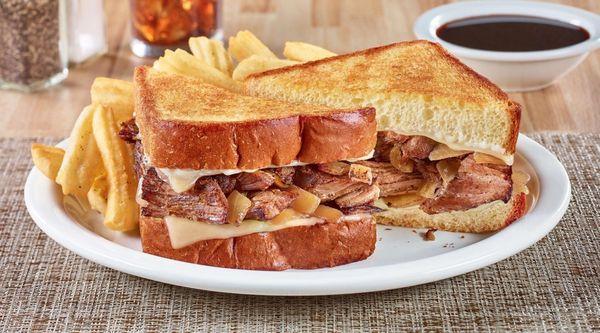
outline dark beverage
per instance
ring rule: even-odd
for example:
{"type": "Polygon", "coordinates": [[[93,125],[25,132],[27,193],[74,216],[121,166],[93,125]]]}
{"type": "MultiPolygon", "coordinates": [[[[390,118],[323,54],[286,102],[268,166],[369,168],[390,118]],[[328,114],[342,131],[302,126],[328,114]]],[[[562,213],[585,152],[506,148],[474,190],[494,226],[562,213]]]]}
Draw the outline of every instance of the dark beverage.
{"type": "Polygon", "coordinates": [[[136,55],[156,57],[162,55],[165,49],[187,48],[187,40],[191,37],[199,36],[220,37],[220,5],[219,0],[131,0],[132,30],[133,39],[131,45],[132,50],[136,55]]]}

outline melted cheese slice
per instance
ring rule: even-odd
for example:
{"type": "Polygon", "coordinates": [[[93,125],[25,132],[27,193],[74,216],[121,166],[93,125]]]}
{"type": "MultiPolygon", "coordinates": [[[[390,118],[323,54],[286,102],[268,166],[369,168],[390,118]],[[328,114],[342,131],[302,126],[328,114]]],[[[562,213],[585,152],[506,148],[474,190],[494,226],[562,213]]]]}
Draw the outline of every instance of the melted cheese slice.
{"type": "Polygon", "coordinates": [[[240,225],[226,224],[217,225],[194,221],[183,218],[171,216],[167,216],[165,219],[172,247],[178,249],[195,243],[199,241],[215,239],[224,239],[262,232],[271,232],[287,228],[299,226],[309,226],[324,222],[323,219],[313,217],[293,219],[280,222],[267,221],[245,220],[240,225]]]}
{"type": "MultiPolygon", "coordinates": [[[[170,185],[173,190],[178,193],[184,192],[192,188],[197,180],[202,177],[221,174],[230,175],[246,172],[251,173],[256,171],[259,169],[222,169],[218,170],[208,169],[199,170],[187,169],[156,168],[170,185]]],[[[296,160],[289,164],[279,166],[271,165],[263,169],[284,167],[288,166],[292,167],[306,165],[308,164],[296,160]]],[[[374,153],[374,149],[370,153],[363,157],[351,159],[347,159],[348,162],[354,162],[363,160],[367,160],[373,157],[374,153]]]]}

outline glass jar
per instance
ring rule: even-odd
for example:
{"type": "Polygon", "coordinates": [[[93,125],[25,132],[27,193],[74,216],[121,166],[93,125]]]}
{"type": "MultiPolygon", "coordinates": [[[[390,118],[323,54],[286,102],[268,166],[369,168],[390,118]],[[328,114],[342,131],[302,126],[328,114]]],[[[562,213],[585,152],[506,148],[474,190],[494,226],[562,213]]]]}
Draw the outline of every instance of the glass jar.
{"type": "Polygon", "coordinates": [[[67,0],[68,41],[69,61],[70,65],[78,65],[89,61],[105,53],[107,49],[104,8],[102,0],[67,0]]]}
{"type": "Polygon", "coordinates": [[[221,0],[130,0],[132,36],[130,46],[133,53],[141,57],[157,57],[162,56],[165,50],[178,48],[189,49],[187,44],[189,37],[204,36],[211,38],[222,39],[221,20],[221,0]]]}
{"type": "Polygon", "coordinates": [[[56,84],[66,78],[68,72],[67,65],[68,56],[66,30],[66,8],[64,0],[1,0],[0,5],[0,88],[18,89],[25,91],[38,90],[56,84]]]}

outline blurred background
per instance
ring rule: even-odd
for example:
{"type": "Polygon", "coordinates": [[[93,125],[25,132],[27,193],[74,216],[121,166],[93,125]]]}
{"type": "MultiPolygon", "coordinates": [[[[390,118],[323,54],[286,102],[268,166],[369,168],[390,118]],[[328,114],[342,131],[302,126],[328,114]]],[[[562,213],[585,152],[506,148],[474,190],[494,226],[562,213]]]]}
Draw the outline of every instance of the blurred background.
{"type": "MultiPolygon", "coordinates": [[[[427,10],[455,1],[427,0],[225,0],[203,9],[203,23],[194,28],[197,33],[228,37],[243,29],[250,30],[280,56],[285,41],[302,41],[318,45],[337,53],[341,53],[399,41],[415,39],[413,28],[416,19],[427,10]],[[221,11],[221,18],[213,11],[221,11]]],[[[89,88],[95,77],[102,76],[130,80],[135,66],[152,63],[154,59],[138,57],[132,53],[132,47],[138,54],[146,51],[143,44],[132,45],[131,12],[130,1],[118,0],[93,1],[83,0],[87,5],[74,12],[64,13],[80,20],[78,24],[93,33],[97,44],[74,55],[70,53],[71,63],[68,75],[62,82],[48,89],[28,93],[12,90],[0,90],[0,137],[24,137],[39,136],[66,137],[81,109],[89,103],[89,88]]],[[[591,132],[600,133],[600,54],[592,52],[583,63],[555,84],[542,90],[509,94],[512,98],[524,106],[521,128],[522,132],[546,131],[591,132]]],[[[600,0],[556,0],[552,2],[574,6],[596,13],[600,13],[600,0]]],[[[1,30],[4,40],[10,36],[5,27],[1,30]]],[[[139,30],[134,36],[143,41],[143,30],[139,30]]],[[[181,1],[185,4],[192,6],[189,1],[181,1]]],[[[10,66],[5,61],[2,66],[10,66]]],[[[178,23],[185,23],[181,18],[178,23]]],[[[75,28],[67,26],[67,30],[75,28]]]]}

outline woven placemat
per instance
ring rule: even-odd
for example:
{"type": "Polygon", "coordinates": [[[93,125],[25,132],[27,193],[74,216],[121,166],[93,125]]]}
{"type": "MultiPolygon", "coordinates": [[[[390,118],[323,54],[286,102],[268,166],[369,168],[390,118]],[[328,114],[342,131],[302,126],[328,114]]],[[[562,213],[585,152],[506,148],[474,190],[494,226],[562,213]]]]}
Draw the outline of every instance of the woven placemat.
{"type": "MultiPolygon", "coordinates": [[[[486,268],[447,280],[411,288],[364,294],[321,297],[266,297],[225,294],[190,289],[163,284],[128,275],[94,264],[62,248],[40,231],[28,215],[23,200],[23,185],[30,167],[29,146],[33,139],[0,139],[0,332],[23,331],[170,331],[258,331],[262,332],[287,331],[301,332],[344,331],[409,331],[420,330],[443,331],[539,331],[544,330],[591,331],[600,329],[599,227],[600,205],[600,135],[571,135],[546,133],[531,136],[555,153],[567,168],[573,187],[573,200],[564,218],[554,231],[534,246],[511,258],[486,268]]],[[[51,144],[57,140],[38,140],[51,144]]]]}

